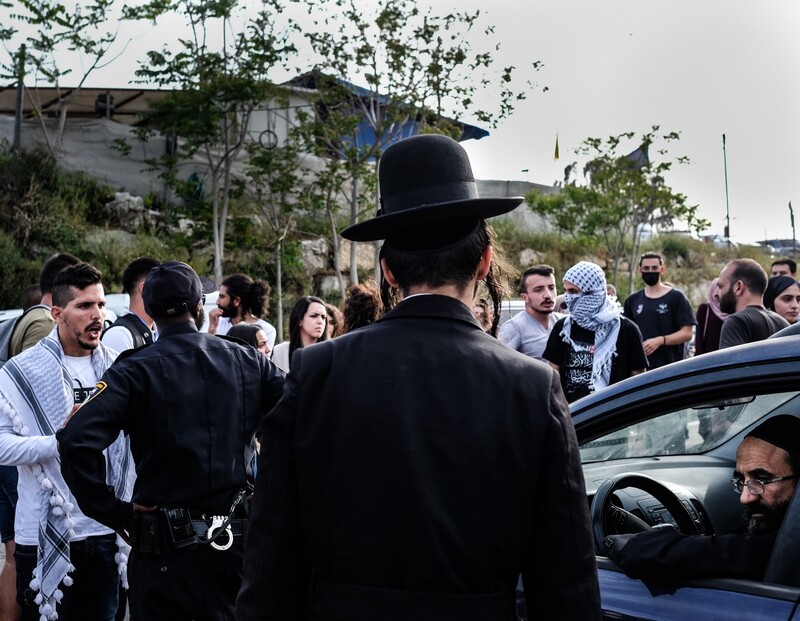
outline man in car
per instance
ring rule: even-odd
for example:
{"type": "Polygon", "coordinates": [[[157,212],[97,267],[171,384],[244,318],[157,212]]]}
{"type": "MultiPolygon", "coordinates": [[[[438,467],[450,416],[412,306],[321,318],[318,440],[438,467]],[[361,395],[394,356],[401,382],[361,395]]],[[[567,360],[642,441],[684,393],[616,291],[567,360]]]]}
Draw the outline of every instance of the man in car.
{"type": "Polygon", "coordinates": [[[777,415],[767,420],[747,434],[737,450],[736,467],[731,484],[744,506],[744,533],[708,536],[684,535],[669,527],[659,527],[644,533],[607,536],[604,541],[607,553],[631,578],[670,581],[684,579],[722,577],[757,580],[762,578],[780,527],[792,498],[800,471],[800,419],[790,415],[777,415]]]}

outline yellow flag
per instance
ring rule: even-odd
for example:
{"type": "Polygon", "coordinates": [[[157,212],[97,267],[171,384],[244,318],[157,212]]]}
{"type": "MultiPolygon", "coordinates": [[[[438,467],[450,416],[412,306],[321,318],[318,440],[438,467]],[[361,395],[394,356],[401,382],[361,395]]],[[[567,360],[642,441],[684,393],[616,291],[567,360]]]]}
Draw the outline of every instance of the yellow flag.
{"type": "Polygon", "coordinates": [[[559,158],[559,149],[558,132],[556,136],[554,155],[554,160],[558,160],[559,158]]]}

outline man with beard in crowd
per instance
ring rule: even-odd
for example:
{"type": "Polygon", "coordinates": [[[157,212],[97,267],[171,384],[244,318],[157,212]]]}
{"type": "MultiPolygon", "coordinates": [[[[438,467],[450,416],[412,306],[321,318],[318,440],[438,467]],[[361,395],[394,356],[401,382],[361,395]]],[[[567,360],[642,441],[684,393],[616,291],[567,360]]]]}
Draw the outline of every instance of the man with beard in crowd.
{"type": "Polygon", "coordinates": [[[800,419],[786,414],[772,417],[747,434],[737,450],[736,467],[731,485],[744,507],[745,533],[708,536],[684,535],[669,527],[659,528],[639,534],[609,535],[604,541],[608,555],[632,578],[647,580],[669,580],[721,577],[760,580],[766,568],[780,527],[792,498],[800,469],[800,419]]]}
{"type": "Polygon", "coordinates": [[[212,310],[209,314],[209,334],[225,335],[231,327],[241,322],[257,325],[266,334],[270,351],[274,349],[276,338],[276,329],[262,318],[268,311],[270,288],[269,283],[263,280],[255,280],[244,274],[233,274],[222,281],[217,301],[217,309],[212,310]]]}
{"type": "Polygon", "coordinates": [[[729,314],[722,326],[720,337],[720,349],[763,340],[789,325],[788,321],[776,313],[764,307],[763,298],[767,285],[767,274],[760,264],[751,259],[744,258],[730,261],[722,271],[718,279],[718,287],[715,294],[720,304],[721,311],[729,314]]]}
{"type": "MultiPolygon", "coordinates": [[[[45,619],[113,619],[118,603],[117,541],[113,530],[91,519],[75,505],[71,489],[62,477],[55,434],[78,408],[95,392],[98,381],[118,355],[100,342],[106,304],[100,271],[88,264],[78,263],[61,269],[53,281],[51,314],[57,326],[34,346],[13,357],[0,372],[0,463],[19,467],[19,499],[15,517],[17,600],[22,609],[22,621],[45,619]]],[[[118,434],[108,442],[109,449],[98,458],[108,464],[109,478],[102,481],[126,500],[130,498],[131,475],[128,442],[118,434]]]]}
{"type": "Polygon", "coordinates": [[[501,326],[498,335],[498,339],[518,351],[533,358],[544,361],[543,354],[550,333],[558,320],[565,316],[560,313],[554,312],[557,293],[554,269],[548,265],[537,265],[525,270],[520,280],[520,296],[525,305],[524,312],[519,313],[501,326]]]}

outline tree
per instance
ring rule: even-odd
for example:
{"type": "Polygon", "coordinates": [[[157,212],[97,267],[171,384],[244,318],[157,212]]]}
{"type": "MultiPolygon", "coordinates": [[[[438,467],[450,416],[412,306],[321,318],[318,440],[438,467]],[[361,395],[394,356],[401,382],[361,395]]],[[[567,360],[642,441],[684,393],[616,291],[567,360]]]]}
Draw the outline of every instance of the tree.
{"type": "Polygon", "coordinates": [[[688,205],[685,196],[672,190],[666,183],[665,176],[675,163],[688,165],[689,159],[683,156],[670,161],[667,145],[679,140],[678,132],[659,133],[659,126],[655,125],[638,139],[639,148],[623,157],[618,154],[621,144],[635,139],[635,132],[630,132],[603,139],[587,138],[575,152],[592,157],[584,168],[584,184],[580,185],[572,178],[577,166],[577,161],[565,169],[565,183],[561,192],[549,195],[529,194],[525,200],[532,210],[553,224],[557,230],[571,236],[586,249],[599,245],[607,251],[613,262],[613,282],[617,284],[621,260],[628,258],[629,264],[638,253],[644,225],[671,227],[676,220],[684,222],[693,230],[699,231],[707,227],[708,223],[697,216],[698,205],[688,205]],[[650,154],[653,148],[661,161],[651,161],[650,154]]]}
{"type": "MultiPolygon", "coordinates": [[[[284,241],[289,234],[294,231],[296,222],[294,215],[295,210],[304,206],[303,195],[300,191],[307,173],[302,163],[303,155],[296,130],[290,131],[286,141],[280,146],[266,145],[253,141],[247,145],[248,157],[246,172],[245,194],[257,205],[275,233],[274,251],[276,274],[276,294],[279,301],[283,301],[283,281],[282,274],[284,241]]],[[[277,312],[277,333],[283,336],[283,304],[279,302],[277,312]]]]}
{"type": "MultiPolygon", "coordinates": [[[[378,206],[376,194],[363,201],[360,182],[379,161],[382,152],[389,144],[411,133],[438,132],[460,137],[461,126],[447,117],[457,111],[494,126],[513,111],[515,102],[525,98],[525,91],[514,89],[515,66],[494,69],[495,42],[491,51],[476,49],[468,38],[479,28],[479,13],[458,12],[439,14],[430,9],[423,13],[414,0],[382,0],[372,12],[360,8],[355,0],[324,0],[312,17],[312,27],[306,30],[307,38],[319,56],[314,87],[320,91],[317,123],[311,127],[314,138],[329,157],[338,158],[344,163],[349,190],[349,223],[356,223],[366,208],[374,213],[378,206]],[[480,107],[478,94],[491,87],[493,96],[492,109],[480,107]]],[[[355,244],[351,245],[350,282],[357,282],[355,244]]],[[[488,41],[492,30],[490,26],[483,33],[488,41]]]]}
{"type": "Polygon", "coordinates": [[[176,89],[166,99],[155,104],[148,117],[152,125],[177,138],[176,150],[165,154],[150,163],[162,168],[164,178],[176,188],[182,187],[176,164],[200,157],[205,168],[202,178],[206,200],[211,204],[211,224],[213,236],[215,278],[220,281],[223,276],[227,219],[236,187],[234,168],[248,141],[251,116],[255,110],[271,99],[276,91],[270,80],[270,72],[287,60],[295,49],[290,41],[291,27],[281,27],[279,17],[283,9],[280,0],[263,0],[255,16],[243,15],[244,25],[233,27],[234,18],[245,9],[238,0],[152,0],[145,5],[128,9],[126,18],[157,20],[174,11],[187,19],[191,37],[180,40],[180,51],[174,52],[166,47],[149,52],[147,61],[141,64],[136,73],[141,80],[176,89]],[[213,48],[214,34],[221,35],[219,46],[213,48]]]}

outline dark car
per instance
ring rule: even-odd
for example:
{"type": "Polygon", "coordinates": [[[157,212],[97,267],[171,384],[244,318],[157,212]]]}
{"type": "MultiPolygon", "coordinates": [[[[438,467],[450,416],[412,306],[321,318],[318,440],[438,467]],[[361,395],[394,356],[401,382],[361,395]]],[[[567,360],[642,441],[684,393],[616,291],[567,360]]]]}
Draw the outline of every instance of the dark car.
{"type": "MultiPolygon", "coordinates": [[[[800,335],[731,348],[675,363],[620,382],[572,404],[571,409],[580,445],[596,544],[606,535],[672,523],[682,531],[706,535],[740,532],[743,526],[742,507],[731,486],[737,447],[745,435],[767,417],[781,413],[800,417],[800,335]]],[[[763,582],[730,579],[692,580],[666,584],[647,583],[628,578],[609,558],[597,555],[604,616],[608,619],[742,619],[800,620],[800,495],[795,494],[777,541],[763,582]]]]}

